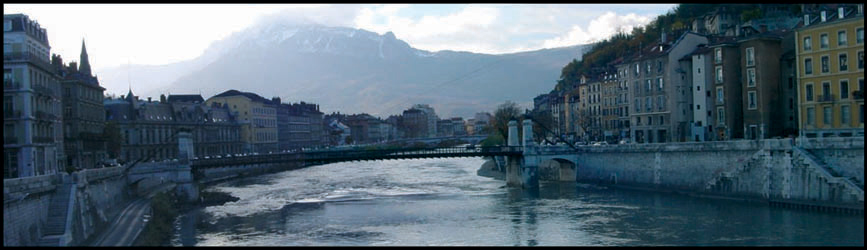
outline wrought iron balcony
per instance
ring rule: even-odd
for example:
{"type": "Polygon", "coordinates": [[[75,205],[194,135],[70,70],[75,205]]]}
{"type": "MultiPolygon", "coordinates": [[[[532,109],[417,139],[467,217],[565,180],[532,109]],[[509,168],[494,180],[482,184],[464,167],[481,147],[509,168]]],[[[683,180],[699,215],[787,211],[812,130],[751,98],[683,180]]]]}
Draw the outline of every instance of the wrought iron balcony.
{"type": "Polygon", "coordinates": [[[855,100],[863,100],[864,98],[864,94],[863,90],[859,90],[858,91],[854,91],[853,90],[852,95],[855,100]]]}
{"type": "Polygon", "coordinates": [[[817,102],[833,102],[834,100],[834,95],[830,95],[831,94],[827,95],[818,95],[816,101],[817,102]]]}

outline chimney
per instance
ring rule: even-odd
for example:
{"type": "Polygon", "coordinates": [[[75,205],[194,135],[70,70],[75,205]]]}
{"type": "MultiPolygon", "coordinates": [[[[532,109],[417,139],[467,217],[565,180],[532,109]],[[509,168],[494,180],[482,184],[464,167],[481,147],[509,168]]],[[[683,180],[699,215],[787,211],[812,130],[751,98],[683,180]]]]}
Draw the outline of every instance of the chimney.
{"type": "Polygon", "coordinates": [[[148,97],[148,103],[151,103],[152,102],[152,98],[150,97],[148,97]]]}
{"type": "Polygon", "coordinates": [[[163,94],[161,94],[160,97],[160,102],[162,103],[166,103],[166,96],[163,94]]]}

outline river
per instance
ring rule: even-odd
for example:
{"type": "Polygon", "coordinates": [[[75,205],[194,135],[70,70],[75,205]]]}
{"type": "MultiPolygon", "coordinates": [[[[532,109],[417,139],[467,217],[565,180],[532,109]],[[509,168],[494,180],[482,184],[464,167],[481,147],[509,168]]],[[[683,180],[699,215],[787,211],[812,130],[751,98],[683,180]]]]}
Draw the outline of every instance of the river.
{"type": "Polygon", "coordinates": [[[736,246],[864,246],[864,215],[833,214],[772,207],[761,204],[691,197],[675,194],[619,189],[586,184],[542,182],[538,192],[505,187],[504,181],[475,175],[476,171],[485,161],[481,158],[454,158],[450,159],[402,160],[336,163],[225,182],[208,188],[240,198],[237,202],[191,210],[178,216],[171,245],[178,246],[448,246],[458,245],[481,246],[736,246]]]}

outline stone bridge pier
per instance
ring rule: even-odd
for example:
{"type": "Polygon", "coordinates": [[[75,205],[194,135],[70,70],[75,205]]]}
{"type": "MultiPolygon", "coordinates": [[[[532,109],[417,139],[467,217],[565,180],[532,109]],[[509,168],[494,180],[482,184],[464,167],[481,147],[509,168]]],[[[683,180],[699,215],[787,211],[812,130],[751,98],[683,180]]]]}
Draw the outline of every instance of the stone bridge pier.
{"type": "Polygon", "coordinates": [[[523,132],[519,142],[517,121],[509,121],[508,146],[523,146],[523,152],[521,156],[508,157],[506,176],[507,185],[511,187],[521,187],[527,189],[538,188],[540,179],[552,181],[576,181],[577,177],[577,155],[569,148],[558,146],[546,146],[536,145],[533,139],[532,122],[530,119],[525,119],[522,124],[523,128],[523,132]]]}

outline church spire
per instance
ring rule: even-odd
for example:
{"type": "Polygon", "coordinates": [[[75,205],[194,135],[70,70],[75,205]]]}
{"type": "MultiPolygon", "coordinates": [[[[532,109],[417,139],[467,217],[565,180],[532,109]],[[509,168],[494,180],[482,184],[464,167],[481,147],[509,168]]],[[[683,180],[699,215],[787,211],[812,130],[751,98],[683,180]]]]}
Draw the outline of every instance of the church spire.
{"type": "Polygon", "coordinates": [[[91,74],[91,70],[85,45],[84,39],[82,39],[82,45],[80,59],[79,72],[88,76],[92,75],[91,74]]]}

